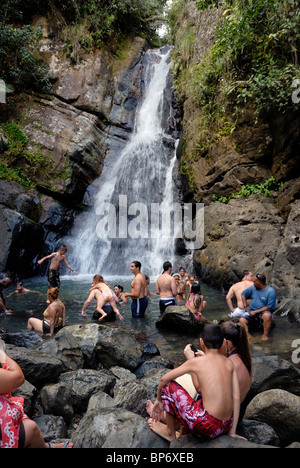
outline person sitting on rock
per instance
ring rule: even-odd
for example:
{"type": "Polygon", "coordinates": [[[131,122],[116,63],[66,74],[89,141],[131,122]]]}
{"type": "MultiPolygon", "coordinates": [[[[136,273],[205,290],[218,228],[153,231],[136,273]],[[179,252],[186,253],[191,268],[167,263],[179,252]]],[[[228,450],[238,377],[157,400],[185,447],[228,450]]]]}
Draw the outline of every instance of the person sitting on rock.
{"type": "Polygon", "coordinates": [[[228,314],[229,318],[233,319],[234,318],[241,317],[243,313],[245,313],[244,305],[242,297],[242,292],[246,289],[253,285],[253,277],[252,273],[248,270],[244,270],[241,281],[233,285],[229,290],[226,297],[226,301],[228,306],[230,310],[230,314],[228,314]],[[237,303],[237,308],[233,308],[232,300],[235,296],[237,303]]]}
{"type": "Polygon", "coordinates": [[[40,430],[36,422],[30,420],[24,412],[23,405],[23,398],[12,397],[11,392],[21,386],[25,381],[24,375],[18,364],[6,354],[2,340],[0,340],[0,448],[73,448],[73,443],[67,441],[60,443],[46,443],[40,430]]]}
{"type": "Polygon", "coordinates": [[[207,303],[204,299],[203,295],[201,295],[201,291],[200,284],[198,283],[194,283],[191,288],[191,292],[189,294],[185,305],[188,309],[194,315],[195,319],[208,323],[209,321],[206,317],[202,315],[203,310],[207,307],[207,303]]]}
{"type": "Polygon", "coordinates": [[[265,274],[257,273],[254,278],[254,284],[242,292],[242,297],[244,308],[247,309],[247,300],[251,299],[249,311],[245,312],[239,320],[245,325],[248,337],[251,338],[248,327],[257,328],[263,327],[263,333],[262,340],[266,342],[269,338],[269,334],[272,324],[272,315],[276,307],[276,293],[273,287],[266,284],[266,279],[265,274]]]}
{"type": "Polygon", "coordinates": [[[51,303],[50,304],[45,311],[43,320],[31,317],[28,321],[27,326],[28,331],[34,330],[41,333],[52,336],[65,326],[66,322],[66,314],[65,307],[58,297],[59,293],[59,288],[50,288],[47,292],[47,303],[51,303]]]}
{"type": "Polygon", "coordinates": [[[148,421],[149,427],[162,437],[171,442],[176,439],[176,419],[180,422],[183,433],[192,433],[204,439],[212,439],[222,434],[227,434],[233,437],[240,437],[235,433],[239,417],[240,403],[240,392],[238,379],[234,364],[222,354],[221,348],[225,345],[224,333],[219,324],[208,324],[204,328],[200,343],[205,353],[200,359],[196,357],[188,360],[179,367],[168,372],[161,378],[158,386],[157,397],[152,409],[151,417],[148,421]],[[185,389],[174,380],[187,373],[195,374],[197,381],[197,391],[202,395],[196,402],[185,389]],[[159,422],[165,414],[166,424],[159,422]]]}

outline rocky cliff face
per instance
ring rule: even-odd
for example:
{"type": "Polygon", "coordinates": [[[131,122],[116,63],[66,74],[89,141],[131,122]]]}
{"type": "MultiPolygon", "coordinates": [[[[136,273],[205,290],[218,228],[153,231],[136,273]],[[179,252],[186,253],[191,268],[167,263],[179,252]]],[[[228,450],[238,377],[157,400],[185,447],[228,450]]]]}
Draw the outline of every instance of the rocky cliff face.
{"type": "MultiPolygon", "coordinates": [[[[282,313],[292,311],[299,320],[300,224],[300,177],[299,166],[300,152],[300,107],[298,112],[272,115],[264,119],[256,119],[250,106],[244,109],[236,123],[228,113],[227,120],[230,131],[225,129],[217,135],[203,124],[204,117],[200,107],[195,106],[193,96],[182,92],[184,140],[183,157],[190,170],[184,172],[192,177],[194,201],[205,203],[205,238],[203,248],[194,252],[194,263],[197,271],[204,281],[226,290],[234,283],[241,279],[241,273],[245,269],[266,274],[268,282],[276,288],[282,313]],[[253,195],[248,198],[239,197],[226,204],[212,202],[212,196],[226,197],[239,191],[244,184],[259,184],[272,177],[285,184],[274,197],[266,198],[262,195],[253,195]],[[199,141],[200,137],[208,142],[205,149],[199,149],[199,141]],[[199,135],[205,131],[206,135],[199,135]]],[[[191,67],[201,61],[209,48],[214,43],[216,26],[222,10],[214,10],[198,11],[194,2],[189,2],[182,14],[180,27],[184,30],[193,30],[195,34],[195,41],[187,63],[182,54],[179,60],[181,67],[191,67]]],[[[191,180],[186,180],[187,196],[191,196],[190,192],[191,180]]],[[[180,54],[180,46],[175,44],[175,53],[180,54]]]]}
{"type": "Polygon", "coordinates": [[[144,39],[138,38],[128,39],[122,53],[122,58],[115,59],[105,49],[97,50],[86,55],[80,64],[72,65],[65,59],[62,52],[63,44],[51,41],[52,30],[42,17],[39,22],[43,25],[44,37],[43,49],[49,59],[51,71],[56,77],[52,95],[38,95],[34,94],[15,97],[11,105],[9,99],[5,109],[1,108],[1,120],[17,114],[18,121],[28,140],[27,147],[29,151],[38,146],[49,162],[48,170],[35,190],[26,190],[14,182],[0,181],[0,232],[2,241],[0,251],[0,271],[12,271],[20,277],[28,277],[35,274],[35,259],[42,254],[43,245],[52,250],[71,227],[76,213],[88,206],[93,190],[93,182],[101,173],[104,160],[109,150],[121,151],[132,130],[135,116],[141,60],[144,52],[149,46],[144,39]]]}

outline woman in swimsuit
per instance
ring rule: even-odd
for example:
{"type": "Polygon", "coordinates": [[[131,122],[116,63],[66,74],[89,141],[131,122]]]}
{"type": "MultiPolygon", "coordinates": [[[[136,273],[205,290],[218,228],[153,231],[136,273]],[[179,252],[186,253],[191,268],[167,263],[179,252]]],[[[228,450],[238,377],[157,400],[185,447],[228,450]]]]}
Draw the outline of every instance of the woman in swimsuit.
{"type": "Polygon", "coordinates": [[[27,329],[29,331],[34,330],[43,333],[44,335],[48,334],[51,336],[65,326],[66,322],[66,314],[64,305],[58,298],[59,293],[59,289],[57,287],[48,289],[47,294],[47,300],[50,304],[45,311],[43,320],[35,318],[31,318],[28,320],[27,329]]]}
{"type": "Polygon", "coordinates": [[[197,320],[200,320],[207,323],[210,323],[208,319],[202,315],[203,310],[207,307],[207,303],[204,299],[203,295],[201,295],[201,291],[199,283],[194,283],[191,287],[191,291],[188,297],[185,305],[187,307],[197,320]]]}
{"type": "Polygon", "coordinates": [[[128,300],[127,296],[126,298],[123,291],[123,286],[119,285],[115,285],[114,288],[114,292],[117,297],[119,301],[119,303],[123,302],[127,302],[128,300]]]}

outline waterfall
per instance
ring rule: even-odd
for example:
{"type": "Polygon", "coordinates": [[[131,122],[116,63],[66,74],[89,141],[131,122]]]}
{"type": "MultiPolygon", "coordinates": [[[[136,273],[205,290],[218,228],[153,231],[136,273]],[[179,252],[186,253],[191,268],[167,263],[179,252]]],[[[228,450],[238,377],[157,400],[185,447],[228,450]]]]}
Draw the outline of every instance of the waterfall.
{"type": "Polygon", "coordinates": [[[137,108],[134,129],[130,139],[121,153],[107,158],[101,175],[97,181],[98,192],[94,200],[94,204],[90,211],[79,216],[68,243],[71,248],[70,259],[80,274],[126,275],[130,273],[130,263],[135,260],[141,261],[142,273],[158,275],[162,270],[163,261],[174,261],[174,236],[168,220],[168,209],[173,203],[174,184],[172,174],[176,160],[177,140],[165,132],[162,121],[166,121],[163,99],[170,67],[169,51],[165,53],[159,50],[149,50],[145,55],[144,75],[141,79],[143,91],[137,108]],[[163,210],[158,212],[159,206],[163,210]]]}

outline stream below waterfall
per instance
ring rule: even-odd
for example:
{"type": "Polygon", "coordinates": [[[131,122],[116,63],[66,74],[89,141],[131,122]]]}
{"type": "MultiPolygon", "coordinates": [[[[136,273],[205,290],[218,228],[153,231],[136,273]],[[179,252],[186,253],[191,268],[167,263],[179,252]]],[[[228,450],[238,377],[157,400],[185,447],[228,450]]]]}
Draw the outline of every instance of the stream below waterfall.
{"type": "MultiPolygon", "coordinates": [[[[177,359],[183,356],[183,350],[186,344],[192,342],[197,344],[198,336],[191,336],[177,332],[156,329],[156,323],[160,315],[159,306],[159,297],[151,295],[145,317],[141,319],[133,318],[130,310],[131,300],[120,305],[119,309],[124,318],[123,322],[116,320],[116,324],[122,326],[139,330],[145,333],[149,340],[156,344],[162,356],[169,359],[177,359]]],[[[11,286],[5,289],[6,305],[13,311],[13,315],[9,316],[0,314],[0,327],[10,333],[25,332],[28,319],[33,316],[41,319],[46,306],[47,277],[35,277],[24,281],[24,287],[37,291],[41,293],[29,293],[19,296],[15,294],[7,299],[7,296],[16,289],[11,286]]],[[[275,326],[272,331],[268,342],[261,342],[261,333],[257,332],[250,341],[250,347],[253,356],[268,354],[278,354],[290,361],[295,348],[291,348],[293,341],[299,338],[300,325],[289,321],[286,317],[274,316],[275,326]]],[[[87,319],[81,316],[82,305],[88,296],[91,283],[92,275],[80,275],[78,276],[62,276],[60,297],[66,306],[67,320],[67,325],[95,323],[92,318],[95,302],[87,311],[88,315],[87,319]]],[[[228,312],[225,295],[211,287],[201,284],[201,290],[208,304],[205,315],[210,320],[215,319],[219,320],[228,318],[228,312]]],[[[123,286],[125,292],[130,290],[130,285],[133,277],[129,276],[119,277],[105,277],[111,286],[118,284],[123,286]]],[[[155,277],[151,277],[149,288],[151,292],[155,292],[155,277]]]]}

